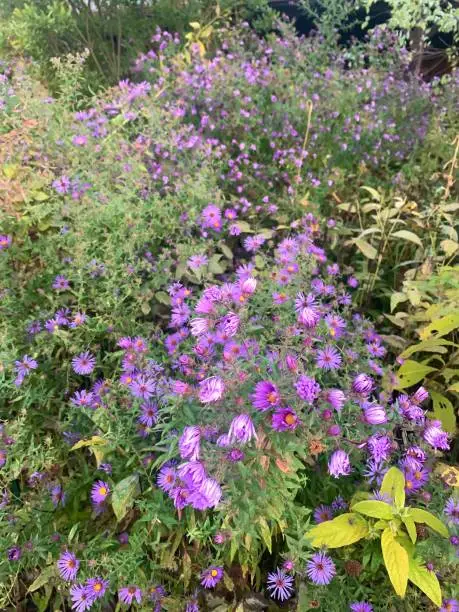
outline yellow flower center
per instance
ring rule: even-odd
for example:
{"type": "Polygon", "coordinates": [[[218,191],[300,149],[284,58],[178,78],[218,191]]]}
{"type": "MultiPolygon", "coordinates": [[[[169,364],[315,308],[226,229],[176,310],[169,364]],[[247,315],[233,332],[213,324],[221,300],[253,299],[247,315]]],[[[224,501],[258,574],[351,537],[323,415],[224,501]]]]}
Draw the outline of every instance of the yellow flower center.
{"type": "Polygon", "coordinates": [[[294,415],[290,413],[286,415],[284,421],[289,425],[290,425],[294,424],[296,420],[295,415],[294,415]]]}
{"type": "Polygon", "coordinates": [[[274,404],[277,400],[277,394],[274,392],[270,392],[267,398],[269,403],[274,404]]]}
{"type": "Polygon", "coordinates": [[[211,575],[212,577],[216,577],[218,575],[218,571],[214,569],[212,570],[211,571],[211,575]]]}
{"type": "Polygon", "coordinates": [[[106,487],[100,487],[99,490],[99,494],[105,496],[107,494],[107,490],[106,487]]]}
{"type": "Polygon", "coordinates": [[[96,592],[100,592],[102,589],[102,584],[99,582],[94,585],[93,590],[96,592]]]}

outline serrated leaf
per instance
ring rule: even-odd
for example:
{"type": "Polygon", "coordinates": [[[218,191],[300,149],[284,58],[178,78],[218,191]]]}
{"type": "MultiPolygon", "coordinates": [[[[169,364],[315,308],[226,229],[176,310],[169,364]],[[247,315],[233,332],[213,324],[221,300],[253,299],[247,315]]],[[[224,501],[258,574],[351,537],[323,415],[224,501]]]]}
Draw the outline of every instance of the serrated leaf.
{"type": "Polygon", "coordinates": [[[377,255],[377,251],[371,244],[366,241],[362,239],[355,239],[351,242],[353,242],[366,258],[371,259],[375,259],[377,255]]]}
{"type": "Polygon", "coordinates": [[[441,421],[444,430],[450,433],[455,433],[456,429],[456,417],[454,407],[451,401],[444,395],[438,392],[430,390],[430,395],[433,402],[433,416],[437,419],[441,421]]]}
{"type": "Polygon", "coordinates": [[[76,450],[80,448],[87,447],[93,447],[97,446],[106,445],[107,441],[101,437],[99,436],[94,436],[89,439],[79,441],[71,447],[70,451],[76,450]]]}
{"type": "Polygon", "coordinates": [[[390,497],[395,503],[397,507],[403,507],[405,503],[405,479],[403,474],[397,467],[391,467],[387,472],[384,477],[380,488],[380,492],[390,497]]]}
{"type": "Polygon", "coordinates": [[[267,523],[264,517],[259,517],[258,522],[260,528],[260,532],[263,540],[270,554],[272,553],[272,541],[271,532],[267,523]]]}
{"type": "Polygon", "coordinates": [[[391,582],[396,593],[402,598],[405,596],[409,571],[409,561],[407,551],[396,540],[390,528],[388,528],[382,533],[381,540],[381,546],[384,562],[391,582]]]}
{"type": "Polygon", "coordinates": [[[436,605],[440,607],[442,603],[442,598],[441,587],[434,571],[430,571],[425,567],[419,563],[418,559],[409,559],[409,570],[408,579],[414,584],[436,605]]]}
{"type": "Polygon", "coordinates": [[[415,544],[416,543],[417,535],[415,524],[413,519],[410,515],[402,518],[402,520],[407,530],[409,536],[413,544],[415,544]]]}
{"type": "Polygon", "coordinates": [[[28,588],[28,592],[34,592],[48,583],[50,579],[56,576],[56,565],[52,565],[45,568],[41,573],[32,583],[28,588]]]}
{"type": "Polygon", "coordinates": [[[410,231],[406,230],[399,230],[390,235],[392,236],[390,237],[400,238],[414,243],[418,245],[419,246],[423,247],[423,244],[420,238],[414,233],[410,231]]]}
{"type": "Polygon", "coordinates": [[[327,521],[315,526],[306,533],[306,537],[311,540],[312,546],[317,547],[326,546],[329,548],[337,548],[350,545],[365,537],[368,533],[368,527],[367,523],[359,514],[347,513],[337,517],[331,521],[327,521]]]}
{"type": "Polygon", "coordinates": [[[115,486],[112,493],[111,502],[113,510],[118,522],[122,520],[128,511],[132,508],[135,498],[140,494],[140,486],[138,474],[133,474],[118,482],[115,486]]]}
{"type": "Polygon", "coordinates": [[[410,514],[413,519],[416,523],[423,523],[427,525],[432,529],[441,535],[446,538],[450,536],[447,528],[442,521],[429,512],[423,509],[417,508],[410,508],[410,514]]]}
{"type": "Polygon", "coordinates": [[[375,500],[368,500],[359,502],[352,506],[352,511],[358,512],[367,516],[380,519],[389,520],[393,519],[393,508],[388,504],[384,502],[375,500]]]}
{"type": "Polygon", "coordinates": [[[441,337],[448,334],[459,327],[459,311],[452,313],[432,322],[432,323],[420,331],[420,336],[423,341],[435,334],[437,338],[441,337]]]}
{"type": "Polygon", "coordinates": [[[396,373],[399,380],[397,387],[397,389],[404,389],[413,385],[423,380],[425,376],[431,372],[436,371],[438,369],[417,362],[413,360],[406,360],[396,373]]]}

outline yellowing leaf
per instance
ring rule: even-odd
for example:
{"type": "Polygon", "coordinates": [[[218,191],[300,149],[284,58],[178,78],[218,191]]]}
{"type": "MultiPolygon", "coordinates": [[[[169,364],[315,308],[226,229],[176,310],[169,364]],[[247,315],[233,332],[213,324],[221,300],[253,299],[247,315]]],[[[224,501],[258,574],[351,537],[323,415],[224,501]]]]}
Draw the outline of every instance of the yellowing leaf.
{"type": "Polygon", "coordinates": [[[449,386],[447,390],[459,393],[459,382],[457,382],[450,386],[449,386]]]}
{"type": "Polygon", "coordinates": [[[398,238],[412,242],[422,247],[423,245],[421,239],[414,233],[410,231],[406,230],[399,230],[390,235],[393,237],[398,238]]]}
{"type": "Polygon", "coordinates": [[[113,490],[111,502],[113,510],[118,522],[122,520],[126,514],[133,506],[135,498],[140,492],[139,476],[136,474],[132,474],[116,484],[113,490]]]}
{"type": "Polygon", "coordinates": [[[423,523],[427,525],[432,529],[437,532],[444,537],[448,538],[449,534],[447,527],[440,520],[429,512],[425,510],[418,508],[413,508],[409,510],[413,520],[417,523],[423,523]]]}
{"type": "Polygon", "coordinates": [[[80,448],[87,447],[98,446],[107,444],[106,440],[99,436],[93,436],[92,438],[84,440],[81,440],[72,446],[70,450],[76,450],[80,448]]]}
{"type": "Polygon", "coordinates": [[[393,518],[393,508],[388,504],[384,502],[375,500],[368,500],[359,502],[352,506],[352,510],[371,517],[374,518],[389,520],[393,518]]]}
{"type": "Polygon", "coordinates": [[[365,537],[368,533],[368,526],[365,520],[357,514],[351,513],[347,513],[337,517],[330,521],[326,521],[312,528],[306,533],[306,537],[311,540],[312,545],[315,547],[327,546],[329,548],[337,548],[350,545],[365,537]]]}
{"type": "Polygon", "coordinates": [[[382,482],[380,492],[389,496],[395,503],[399,507],[403,507],[405,503],[405,479],[403,473],[397,467],[391,467],[385,475],[382,482]]]}
{"type": "Polygon", "coordinates": [[[458,242],[455,241],[450,239],[446,239],[442,241],[441,240],[440,245],[441,249],[445,252],[448,257],[452,255],[458,250],[459,246],[458,242]]]}
{"type": "Polygon", "coordinates": [[[410,516],[406,516],[402,518],[403,523],[404,523],[411,540],[414,544],[416,543],[417,535],[415,524],[413,518],[410,516]]]}
{"type": "Polygon", "coordinates": [[[423,341],[435,334],[437,338],[444,336],[451,332],[459,327],[459,309],[457,311],[447,315],[439,319],[434,321],[420,332],[420,336],[423,341]]]}
{"type": "Polygon", "coordinates": [[[443,481],[448,485],[452,487],[459,487],[459,469],[454,466],[449,465],[442,463],[437,463],[437,464],[434,470],[435,473],[439,474],[443,481]]]}
{"type": "Polygon", "coordinates": [[[397,306],[399,304],[403,302],[407,301],[408,297],[405,293],[399,292],[395,292],[391,295],[390,302],[390,311],[393,312],[397,306]]]}
{"type": "Polygon", "coordinates": [[[417,559],[409,559],[409,570],[408,579],[429,597],[436,606],[440,607],[442,602],[442,597],[440,585],[434,571],[430,571],[420,564],[417,559]]]}
{"type": "Polygon", "coordinates": [[[403,389],[413,385],[424,379],[425,376],[429,373],[438,369],[421,364],[413,360],[406,360],[396,373],[399,380],[397,387],[397,389],[403,389]]]}
{"type": "Polygon", "coordinates": [[[408,552],[396,540],[390,528],[388,528],[382,533],[381,540],[381,545],[384,562],[390,579],[396,593],[402,598],[404,598],[408,579],[409,567],[408,552]]]}
{"type": "Polygon", "coordinates": [[[260,532],[263,540],[270,553],[272,552],[271,533],[268,525],[264,517],[260,517],[258,521],[260,528],[260,532]]]}
{"type": "Polygon", "coordinates": [[[366,241],[362,239],[354,239],[352,242],[354,243],[363,254],[363,255],[369,259],[375,259],[377,255],[377,251],[371,244],[366,241]]]}
{"type": "Polygon", "coordinates": [[[444,430],[450,433],[455,433],[456,429],[456,417],[454,407],[451,401],[447,397],[440,393],[431,390],[430,393],[433,403],[433,416],[437,419],[441,421],[444,430]]]}
{"type": "Polygon", "coordinates": [[[201,29],[200,28],[201,26],[199,22],[190,22],[189,26],[195,30],[201,29]]]}
{"type": "Polygon", "coordinates": [[[399,355],[404,359],[408,358],[413,354],[417,352],[431,352],[446,353],[447,351],[446,346],[456,346],[453,342],[439,338],[432,338],[410,346],[399,355]]]}

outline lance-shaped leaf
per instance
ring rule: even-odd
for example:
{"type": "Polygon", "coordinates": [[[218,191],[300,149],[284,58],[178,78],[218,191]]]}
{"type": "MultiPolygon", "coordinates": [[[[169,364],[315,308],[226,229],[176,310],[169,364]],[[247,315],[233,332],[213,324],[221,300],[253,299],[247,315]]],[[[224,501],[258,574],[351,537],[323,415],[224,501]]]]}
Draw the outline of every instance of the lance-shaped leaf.
{"type": "Polygon", "coordinates": [[[76,450],[80,448],[88,447],[92,447],[106,445],[107,441],[101,437],[99,436],[93,436],[92,438],[78,441],[77,443],[72,446],[70,450],[76,450]]]}
{"type": "Polygon", "coordinates": [[[365,537],[368,533],[368,525],[364,518],[354,513],[347,513],[337,517],[330,521],[326,521],[314,527],[306,533],[306,537],[311,540],[312,545],[315,547],[327,546],[329,548],[337,548],[349,545],[354,543],[365,537]]]}
{"type": "Polygon", "coordinates": [[[414,544],[416,543],[417,535],[417,533],[415,525],[413,518],[409,515],[402,518],[402,520],[406,528],[411,540],[414,544]]]}
{"type": "Polygon", "coordinates": [[[440,585],[435,573],[435,572],[427,570],[427,568],[420,564],[417,559],[409,559],[409,574],[407,578],[429,597],[436,606],[440,607],[442,602],[442,597],[440,585]]]}
{"type": "Polygon", "coordinates": [[[111,502],[113,510],[118,522],[122,520],[128,511],[132,508],[135,499],[140,492],[139,478],[138,474],[132,474],[116,484],[113,490],[111,502]]]}
{"type": "Polygon", "coordinates": [[[405,503],[405,479],[403,474],[397,467],[391,467],[384,476],[380,490],[380,492],[388,496],[395,501],[396,506],[403,507],[405,503]]]}
{"type": "Polygon", "coordinates": [[[425,510],[417,508],[410,509],[410,514],[413,519],[416,523],[423,523],[428,525],[432,529],[437,532],[444,537],[448,537],[449,533],[447,527],[436,517],[429,512],[425,510]]]}
{"type": "Polygon", "coordinates": [[[393,517],[393,508],[388,504],[384,502],[375,500],[370,500],[366,501],[362,501],[357,503],[352,506],[352,510],[373,518],[375,518],[387,520],[391,520],[393,517]]]}
{"type": "Polygon", "coordinates": [[[384,562],[390,579],[396,593],[402,598],[404,598],[408,581],[409,565],[408,553],[402,545],[397,542],[390,528],[388,528],[382,533],[381,540],[381,545],[384,562]]]}

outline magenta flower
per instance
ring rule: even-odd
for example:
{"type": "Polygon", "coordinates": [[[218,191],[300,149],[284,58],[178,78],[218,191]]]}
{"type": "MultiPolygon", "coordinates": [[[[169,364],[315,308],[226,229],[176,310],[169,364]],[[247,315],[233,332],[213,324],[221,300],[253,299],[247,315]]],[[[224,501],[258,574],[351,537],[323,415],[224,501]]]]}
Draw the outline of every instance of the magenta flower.
{"type": "Polygon", "coordinates": [[[198,489],[194,489],[188,499],[188,503],[192,505],[195,509],[202,510],[216,507],[219,503],[222,496],[222,491],[218,482],[211,478],[207,478],[199,485],[198,489]]]}
{"type": "Polygon", "coordinates": [[[253,422],[250,416],[246,414],[237,415],[232,421],[228,433],[228,438],[231,443],[238,442],[244,444],[250,442],[252,438],[257,438],[257,436],[253,422]]]}
{"type": "Polygon", "coordinates": [[[267,582],[267,588],[271,597],[283,601],[289,599],[293,593],[293,588],[294,578],[286,573],[283,569],[277,568],[275,572],[268,573],[267,582]]]}
{"type": "Polygon", "coordinates": [[[223,568],[218,566],[211,566],[203,571],[201,575],[201,585],[208,589],[213,588],[220,582],[223,577],[223,568]]]}
{"type": "Polygon", "coordinates": [[[139,604],[141,603],[142,599],[142,592],[140,588],[134,585],[130,585],[132,586],[125,587],[118,590],[118,594],[119,600],[123,603],[127,605],[131,605],[134,600],[139,604]]]}
{"type": "Polygon", "coordinates": [[[66,551],[61,556],[57,562],[57,566],[61,577],[67,581],[74,581],[79,570],[80,562],[72,552],[66,551]]]}
{"type": "Polygon", "coordinates": [[[72,366],[74,371],[78,374],[83,375],[87,375],[91,373],[94,369],[96,361],[95,357],[88,351],[80,354],[72,359],[72,366]]]}
{"type": "Polygon", "coordinates": [[[341,450],[336,450],[331,456],[328,463],[328,468],[329,474],[336,478],[349,475],[351,472],[351,467],[349,457],[345,451],[341,450]]]}
{"type": "Polygon", "coordinates": [[[383,407],[377,404],[367,403],[363,404],[364,416],[365,422],[371,425],[377,425],[382,424],[387,422],[387,415],[383,407]]]}
{"type": "Polygon", "coordinates": [[[299,418],[295,411],[289,407],[284,408],[280,408],[275,411],[272,416],[272,428],[277,431],[295,430],[300,423],[299,418]]]}
{"type": "Polygon", "coordinates": [[[197,461],[190,461],[182,464],[178,467],[177,472],[178,476],[185,484],[191,488],[197,485],[198,486],[202,484],[206,477],[206,472],[204,466],[201,462],[197,461]]]}
{"type": "Polygon", "coordinates": [[[441,426],[441,422],[437,420],[428,421],[422,435],[425,441],[431,446],[435,449],[442,450],[449,450],[450,448],[448,438],[448,434],[442,430],[441,426]]]}
{"type": "Polygon", "coordinates": [[[306,306],[306,307],[302,308],[298,315],[298,322],[308,329],[314,328],[320,320],[320,313],[314,305],[306,306]]]}
{"type": "Polygon", "coordinates": [[[316,364],[320,369],[328,370],[339,369],[342,363],[342,358],[340,354],[335,347],[329,345],[322,349],[317,351],[316,358],[316,364]]]}
{"type": "Polygon", "coordinates": [[[85,586],[90,597],[92,604],[96,599],[101,599],[104,595],[110,582],[99,577],[95,577],[87,580],[85,586]]]}
{"type": "Polygon", "coordinates": [[[223,395],[224,389],[224,383],[221,378],[216,376],[212,376],[200,382],[199,387],[199,398],[202,403],[206,403],[215,402],[221,399],[223,395]]]}
{"type": "Polygon", "coordinates": [[[12,243],[12,236],[10,235],[6,235],[2,234],[4,235],[0,235],[0,251],[7,249],[12,243]]]}
{"type": "Polygon", "coordinates": [[[187,426],[184,430],[182,435],[179,440],[179,447],[180,455],[183,459],[187,458],[193,461],[199,459],[201,431],[199,427],[195,426],[187,426]]]}
{"type": "Polygon", "coordinates": [[[411,397],[411,399],[415,404],[419,404],[426,400],[429,396],[428,392],[425,388],[421,386],[416,391],[411,397]]]}
{"type": "Polygon", "coordinates": [[[332,559],[324,553],[320,552],[313,555],[312,557],[308,562],[306,568],[306,573],[313,583],[317,585],[328,585],[336,574],[336,569],[332,559]]]}
{"type": "Polygon", "coordinates": [[[93,484],[91,490],[91,494],[90,496],[93,503],[97,505],[104,503],[104,502],[110,493],[110,486],[105,482],[100,480],[93,484]]]}
{"type": "Polygon", "coordinates": [[[301,375],[295,385],[296,390],[299,397],[306,402],[312,403],[316,400],[320,393],[321,387],[314,379],[304,375],[301,375]]]}
{"type": "Polygon", "coordinates": [[[350,610],[353,612],[373,612],[373,606],[370,604],[366,602],[355,602],[350,604],[350,610]]]}
{"type": "Polygon", "coordinates": [[[87,589],[84,585],[79,584],[73,585],[70,589],[70,595],[72,602],[72,609],[78,612],[84,612],[90,609],[93,602],[87,589]]]}
{"type": "Polygon", "coordinates": [[[341,390],[337,389],[330,389],[325,392],[325,400],[338,412],[340,412],[346,402],[346,396],[341,390]]]}
{"type": "Polygon", "coordinates": [[[363,373],[357,375],[354,379],[352,383],[352,390],[356,393],[361,394],[366,396],[370,394],[374,387],[374,383],[373,379],[369,376],[363,373]]]}
{"type": "Polygon", "coordinates": [[[276,407],[280,404],[281,399],[280,394],[276,386],[271,381],[262,381],[256,384],[254,393],[252,396],[252,403],[255,408],[261,411],[265,411],[271,408],[276,407]]]}

